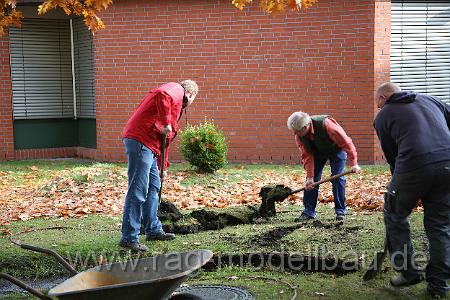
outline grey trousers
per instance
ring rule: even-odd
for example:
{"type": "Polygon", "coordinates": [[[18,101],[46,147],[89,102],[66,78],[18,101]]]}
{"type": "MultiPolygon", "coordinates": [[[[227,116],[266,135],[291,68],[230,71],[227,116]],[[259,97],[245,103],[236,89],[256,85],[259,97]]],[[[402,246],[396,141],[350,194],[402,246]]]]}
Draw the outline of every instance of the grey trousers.
{"type": "Polygon", "coordinates": [[[388,247],[393,267],[407,278],[411,279],[417,276],[421,272],[416,264],[410,234],[410,228],[408,217],[420,198],[424,208],[424,226],[429,242],[429,253],[430,257],[425,272],[429,291],[441,294],[447,294],[450,288],[448,282],[450,278],[450,160],[427,165],[411,172],[400,174],[394,174],[388,188],[388,193],[393,196],[385,202],[384,216],[388,241],[388,247]]]}

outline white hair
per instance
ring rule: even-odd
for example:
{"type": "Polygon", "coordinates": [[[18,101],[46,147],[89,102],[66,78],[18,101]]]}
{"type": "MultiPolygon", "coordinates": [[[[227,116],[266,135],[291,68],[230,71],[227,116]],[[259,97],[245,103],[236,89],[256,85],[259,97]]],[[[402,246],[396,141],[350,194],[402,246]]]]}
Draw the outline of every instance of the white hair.
{"type": "Polygon", "coordinates": [[[186,92],[197,95],[199,89],[198,86],[195,81],[191,80],[185,80],[181,82],[180,83],[180,84],[184,89],[186,92]]]}
{"type": "Polygon", "coordinates": [[[311,122],[311,118],[310,117],[307,113],[300,111],[296,112],[295,112],[288,118],[287,123],[287,125],[288,129],[293,130],[300,130],[311,122]]]}

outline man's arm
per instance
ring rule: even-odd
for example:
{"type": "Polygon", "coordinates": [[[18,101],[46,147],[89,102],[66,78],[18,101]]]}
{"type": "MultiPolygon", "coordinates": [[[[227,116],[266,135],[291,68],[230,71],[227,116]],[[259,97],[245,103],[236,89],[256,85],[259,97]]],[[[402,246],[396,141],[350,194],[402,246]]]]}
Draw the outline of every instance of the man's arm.
{"type": "Polygon", "coordinates": [[[445,109],[445,116],[447,123],[447,125],[450,131],[450,104],[444,103],[445,109]]]}
{"type": "Polygon", "coordinates": [[[395,142],[387,131],[383,129],[383,126],[379,120],[375,119],[374,124],[374,128],[375,128],[378,139],[386,160],[390,167],[391,174],[393,174],[394,173],[396,157],[398,153],[398,148],[395,142]]]}
{"type": "Polygon", "coordinates": [[[295,135],[295,140],[300,152],[302,163],[307,174],[306,175],[307,178],[313,178],[314,176],[314,158],[311,152],[309,152],[305,146],[300,140],[297,135],[296,137],[295,135]]]}
{"type": "Polygon", "coordinates": [[[352,167],[358,166],[357,157],[357,152],[355,147],[350,137],[346,133],[342,127],[332,118],[326,118],[324,124],[327,132],[330,138],[338,147],[346,152],[348,156],[348,164],[352,167]]]}
{"type": "Polygon", "coordinates": [[[171,125],[172,121],[172,115],[171,113],[172,109],[172,105],[173,99],[167,94],[163,92],[160,92],[155,95],[155,104],[157,109],[158,115],[158,119],[161,123],[163,125],[163,129],[162,129],[164,134],[167,134],[172,131],[171,125]]]}

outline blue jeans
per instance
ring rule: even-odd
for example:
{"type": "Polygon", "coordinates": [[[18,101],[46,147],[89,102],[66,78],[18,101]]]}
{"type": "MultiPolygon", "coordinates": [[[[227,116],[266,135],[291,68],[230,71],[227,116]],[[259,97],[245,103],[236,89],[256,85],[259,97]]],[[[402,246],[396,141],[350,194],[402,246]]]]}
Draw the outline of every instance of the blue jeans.
{"type": "Polygon", "coordinates": [[[385,201],[384,216],[388,241],[388,247],[394,269],[401,272],[408,279],[417,277],[420,271],[415,261],[415,257],[410,235],[410,228],[408,217],[417,203],[418,199],[422,200],[424,211],[424,225],[429,244],[429,253],[430,257],[425,272],[429,291],[441,294],[447,294],[450,290],[448,282],[450,278],[450,160],[427,165],[411,172],[399,174],[394,173],[388,188],[389,193],[396,195],[389,201],[385,201]]]}
{"type": "Polygon", "coordinates": [[[122,241],[129,243],[135,243],[139,241],[138,236],[140,232],[141,218],[142,218],[146,234],[155,234],[162,231],[162,225],[157,215],[159,204],[159,200],[158,196],[160,187],[160,179],[158,170],[157,159],[152,151],[144,145],[136,140],[126,138],[123,140],[128,160],[128,189],[125,200],[123,212],[122,229],[122,241]]]}
{"type": "MultiPolygon", "coordinates": [[[[331,174],[334,175],[342,173],[346,165],[347,155],[345,151],[341,151],[336,154],[331,156],[319,155],[314,155],[314,182],[320,181],[322,176],[323,169],[327,161],[330,160],[331,174]]],[[[342,177],[332,180],[332,190],[334,199],[336,215],[345,215],[346,210],[345,195],[346,178],[343,175],[342,177]]],[[[319,186],[309,191],[304,190],[304,197],[303,201],[304,205],[304,209],[303,213],[315,219],[316,215],[315,209],[316,209],[319,191],[319,186]]]]}

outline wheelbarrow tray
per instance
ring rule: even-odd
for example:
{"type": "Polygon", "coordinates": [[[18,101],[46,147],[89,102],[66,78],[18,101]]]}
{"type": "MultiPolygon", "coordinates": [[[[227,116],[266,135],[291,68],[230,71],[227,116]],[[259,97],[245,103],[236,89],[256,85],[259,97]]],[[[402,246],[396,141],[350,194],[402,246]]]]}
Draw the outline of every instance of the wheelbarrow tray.
{"type": "Polygon", "coordinates": [[[67,299],[88,300],[95,299],[100,300],[105,299],[109,300],[120,299],[132,300],[137,299],[167,299],[187,278],[191,273],[200,268],[213,257],[213,253],[208,250],[195,250],[189,252],[175,253],[108,264],[97,266],[80,273],[66,280],[49,291],[48,295],[60,299],[67,299]]]}

